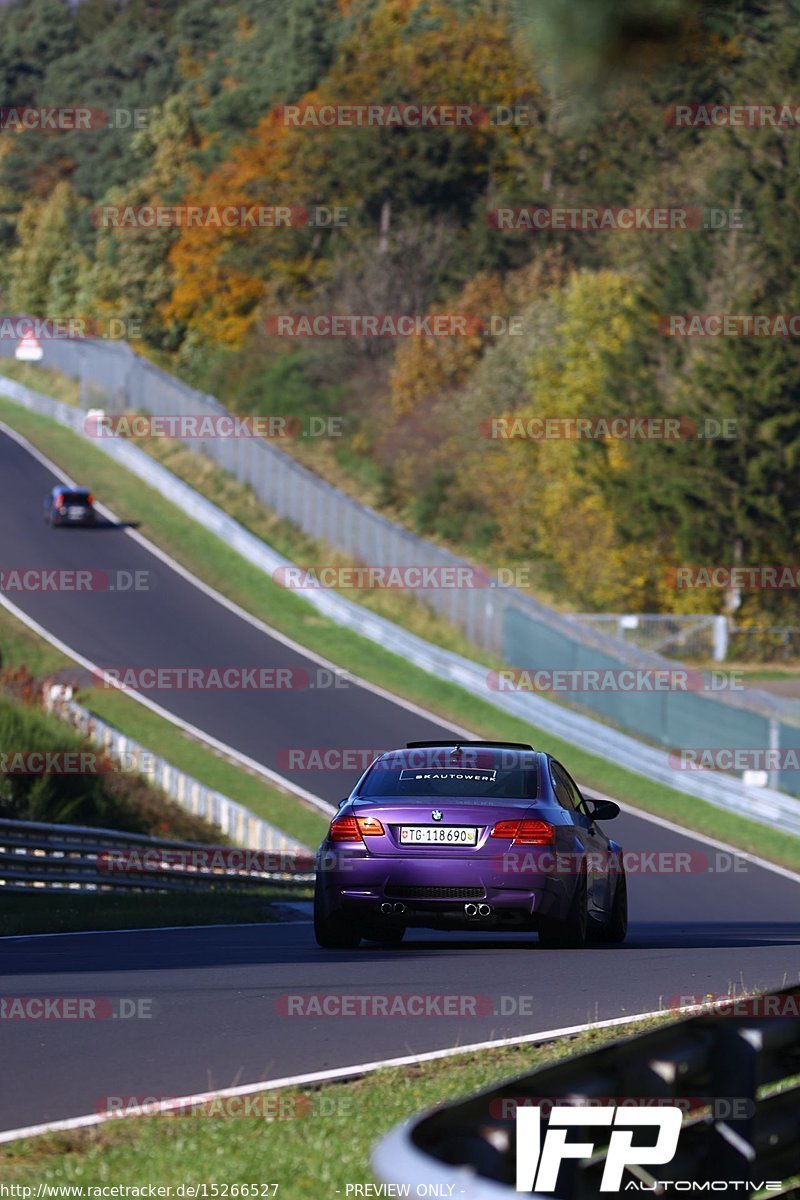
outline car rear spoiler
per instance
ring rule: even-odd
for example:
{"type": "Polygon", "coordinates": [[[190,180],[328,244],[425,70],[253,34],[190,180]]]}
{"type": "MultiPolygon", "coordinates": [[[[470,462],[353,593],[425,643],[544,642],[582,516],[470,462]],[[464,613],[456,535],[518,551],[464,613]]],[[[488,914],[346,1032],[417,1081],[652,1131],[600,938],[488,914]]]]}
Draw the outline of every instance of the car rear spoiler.
{"type": "Polygon", "coordinates": [[[525,743],[484,740],[471,740],[452,739],[448,740],[437,740],[415,741],[406,744],[406,748],[415,749],[446,747],[460,748],[465,746],[470,747],[482,747],[534,751],[533,746],[525,743]]]}

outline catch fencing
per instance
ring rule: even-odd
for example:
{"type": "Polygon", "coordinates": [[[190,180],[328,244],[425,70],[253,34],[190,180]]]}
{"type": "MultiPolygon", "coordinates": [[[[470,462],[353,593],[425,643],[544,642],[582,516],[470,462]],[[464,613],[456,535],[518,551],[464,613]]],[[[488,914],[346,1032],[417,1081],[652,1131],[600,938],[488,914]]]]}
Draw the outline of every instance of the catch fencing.
{"type": "Polygon", "coordinates": [[[621,641],[670,658],[683,658],[724,661],[729,647],[728,619],[722,615],[690,614],[636,614],[583,613],[570,615],[570,620],[614,637],[621,641]]]}
{"type": "MultiPolygon", "coordinates": [[[[319,478],[263,437],[184,439],[252,489],[262,502],[306,533],[365,563],[454,569],[468,566],[462,559],[406,531],[319,478]]],[[[419,588],[413,594],[460,627],[469,639],[514,667],[567,671],[668,671],[675,662],[570,619],[509,586],[478,588],[419,588]]],[[[755,688],[693,694],[680,691],[649,693],[612,690],[559,692],[562,704],[665,749],[714,747],[800,751],[800,701],[777,697],[755,688]]],[[[84,340],[47,340],[41,365],[80,379],[84,403],[101,404],[111,413],[134,409],[157,415],[222,415],[227,412],[214,397],[196,391],[135,354],[125,343],[84,340]]],[[[800,771],[784,769],[769,771],[769,787],[800,796],[800,771]]],[[[63,407],[38,397],[28,405],[64,421],[63,407]]],[[[341,612],[348,602],[329,594],[326,608],[341,612]]],[[[12,356],[16,342],[0,340],[0,355],[12,356]]],[[[6,382],[4,392],[22,400],[23,389],[6,382]]],[[[364,628],[386,625],[370,614],[364,617],[364,628]]],[[[68,423],[81,430],[81,414],[73,409],[68,423]]],[[[115,438],[103,438],[97,444],[110,451],[115,438]]],[[[672,785],[681,787],[672,772],[672,785]]]]}
{"type": "Polygon", "coordinates": [[[780,663],[800,658],[800,626],[774,625],[738,625],[723,615],[701,614],[582,613],[568,615],[571,621],[610,635],[622,641],[670,658],[723,662],[728,658],[734,662],[780,663]]]}
{"type": "Polygon", "coordinates": [[[306,852],[253,851],[241,848],[160,839],[102,828],[0,819],[0,896],[11,893],[119,892],[207,891],[269,885],[306,885],[313,880],[313,858],[306,852]]]}

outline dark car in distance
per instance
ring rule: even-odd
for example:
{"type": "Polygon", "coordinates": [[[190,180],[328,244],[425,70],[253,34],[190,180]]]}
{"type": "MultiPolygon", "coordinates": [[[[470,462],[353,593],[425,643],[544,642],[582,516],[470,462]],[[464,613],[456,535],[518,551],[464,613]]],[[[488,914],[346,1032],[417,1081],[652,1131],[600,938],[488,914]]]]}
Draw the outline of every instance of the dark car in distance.
{"type": "Polygon", "coordinates": [[[384,753],[371,764],[339,809],[317,854],[314,915],[316,941],[325,949],[351,949],[365,939],[389,945],[399,943],[408,927],[444,930],[535,931],[541,944],[551,947],[580,948],[590,937],[616,943],[624,941],[627,929],[627,891],[621,846],[607,837],[600,823],[618,816],[620,809],[612,800],[587,800],[564,767],[553,756],[521,743],[458,742],[409,743],[405,748],[384,753]]]}
{"type": "Polygon", "coordinates": [[[72,488],[65,485],[57,485],[48,492],[44,499],[44,519],[52,526],[75,525],[92,526],[96,518],[93,497],[87,489],[72,488]]]}

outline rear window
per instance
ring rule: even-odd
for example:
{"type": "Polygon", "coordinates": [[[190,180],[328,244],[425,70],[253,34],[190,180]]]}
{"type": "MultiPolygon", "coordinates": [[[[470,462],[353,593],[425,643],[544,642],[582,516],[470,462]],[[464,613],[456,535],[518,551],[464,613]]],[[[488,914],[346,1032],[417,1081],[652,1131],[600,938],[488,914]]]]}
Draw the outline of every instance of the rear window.
{"type": "Polygon", "coordinates": [[[468,752],[458,759],[447,751],[439,753],[409,751],[405,756],[394,755],[373,765],[359,789],[358,795],[365,797],[443,797],[517,799],[536,799],[538,792],[538,770],[534,757],[511,751],[495,754],[468,752]]]}
{"type": "Polygon", "coordinates": [[[87,505],[88,501],[89,493],[85,491],[72,491],[59,493],[63,498],[65,503],[69,505],[87,505]]]}

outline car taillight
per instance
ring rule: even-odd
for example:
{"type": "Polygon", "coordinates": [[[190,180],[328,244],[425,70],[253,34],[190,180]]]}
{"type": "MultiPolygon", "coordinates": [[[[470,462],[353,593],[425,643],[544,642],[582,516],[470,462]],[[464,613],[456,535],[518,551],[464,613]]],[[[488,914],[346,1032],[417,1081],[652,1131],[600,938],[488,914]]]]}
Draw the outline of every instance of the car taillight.
{"type": "Polygon", "coordinates": [[[330,828],[330,837],[332,841],[361,841],[364,836],[384,835],[384,829],[380,821],[373,817],[356,817],[351,815],[334,818],[330,828]]]}
{"type": "Polygon", "coordinates": [[[520,824],[519,820],[505,820],[496,823],[491,832],[491,837],[513,838],[515,836],[520,824]]]}
{"type": "Polygon", "coordinates": [[[358,817],[357,820],[359,829],[362,836],[384,835],[384,829],[380,821],[374,817],[358,817]]]}
{"type": "Polygon", "coordinates": [[[93,496],[94,495],[90,494],[87,497],[87,505],[92,507],[93,503],[93,496]]]}
{"type": "Polygon", "coordinates": [[[330,837],[332,841],[361,841],[361,835],[359,829],[357,820],[355,816],[343,816],[333,820],[330,829],[330,837]]]}
{"type": "Polygon", "coordinates": [[[58,495],[56,502],[56,508],[60,509],[64,507],[65,501],[63,495],[58,495]]]}
{"type": "Polygon", "coordinates": [[[491,837],[506,838],[512,839],[512,844],[533,845],[546,845],[551,844],[555,841],[554,828],[548,823],[540,820],[530,819],[504,820],[496,823],[491,832],[491,837]]]}
{"type": "Polygon", "coordinates": [[[532,819],[520,821],[520,827],[514,839],[514,844],[539,845],[545,845],[552,844],[555,840],[554,828],[546,822],[532,819]]]}

